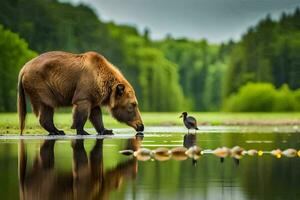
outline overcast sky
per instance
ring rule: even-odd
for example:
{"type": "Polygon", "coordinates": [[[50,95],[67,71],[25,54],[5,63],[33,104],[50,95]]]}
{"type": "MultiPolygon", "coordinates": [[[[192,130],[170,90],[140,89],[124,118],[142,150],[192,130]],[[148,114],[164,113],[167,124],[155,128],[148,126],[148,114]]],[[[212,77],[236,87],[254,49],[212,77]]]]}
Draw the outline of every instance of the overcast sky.
{"type": "Polygon", "coordinates": [[[283,11],[288,12],[292,12],[296,7],[300,7],[300,0],[60,0],[62,1],[83,2],[93,8],[101,19],[107,21],[113,21],[117,23],[134,25],[141,31],[147,26],[151,31],[151,38],[158,39],[165,37],[169,33],[174,37],[186,37],[194,39],[200,39],[205,38],[211,42],[216,43],[233,39],[238,39],[246,31],[249,26],[254,25],[262,18],[270,13],[273,18],[278,18],[283,11]]]}

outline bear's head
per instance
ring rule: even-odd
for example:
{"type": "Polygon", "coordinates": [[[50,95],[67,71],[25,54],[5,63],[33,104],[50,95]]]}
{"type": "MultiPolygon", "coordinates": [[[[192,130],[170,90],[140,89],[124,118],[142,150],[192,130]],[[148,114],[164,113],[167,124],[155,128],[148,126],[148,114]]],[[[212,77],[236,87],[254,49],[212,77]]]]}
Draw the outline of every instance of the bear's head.
{"type": "Polygon", "coordinates": [[[119,83],[112,88],[112,93],[111,93],[109,109],[112,114],[112,116],[118,120],[119,121],[125,123],[130,126],[134,128],[137,131],[142,131],[144,130],[144,126],[141,118],[140,111],[139,111],[137,98],[136,98],[134,89],[132,87],[129,83],[119,83]]]}

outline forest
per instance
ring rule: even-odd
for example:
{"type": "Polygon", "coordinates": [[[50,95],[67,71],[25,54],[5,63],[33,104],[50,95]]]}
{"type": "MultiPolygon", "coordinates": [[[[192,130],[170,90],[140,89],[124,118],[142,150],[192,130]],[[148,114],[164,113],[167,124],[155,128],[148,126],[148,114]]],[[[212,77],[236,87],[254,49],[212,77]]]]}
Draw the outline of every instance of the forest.
{"type": "Polygon", "coordinates": [[[230,41],[220,44],[211,44],[204,39],[200,40],[193,40],[186,38],[173,38],[171,34],[159,41],[151,39],[151,30],[146,29],[142,32],[138,31],[136,27],[102,21],[92,8],[84,4],[74,5],[67,3],[62,3],[56,0],[0,0],[0,112],[11,112],[16,111],[16,90],[18,73],[21,67],[32,58],[43,52],[57,50],[79,53],[90,51],[96,51],[103,55],[119,68],[135,88],[142,111],[179,111],[184,110],[191,111],[229,111],[234,112],[269,111],[300,111],[300,11],[298,7],[291,13],[283,13],[277,21],[268,15],[257,24],[246,30],[239,41],[230,41]]]}

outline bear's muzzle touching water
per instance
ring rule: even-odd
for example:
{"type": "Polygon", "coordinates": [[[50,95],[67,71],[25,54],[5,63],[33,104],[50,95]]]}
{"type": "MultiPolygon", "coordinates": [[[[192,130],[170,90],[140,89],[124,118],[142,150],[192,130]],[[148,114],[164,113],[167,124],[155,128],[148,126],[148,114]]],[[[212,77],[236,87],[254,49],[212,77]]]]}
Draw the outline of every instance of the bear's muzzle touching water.
{"type": "Polygon", "coordinates": [[[105,106],[118,121],[123,122],[132,127],[137,131],[143,131],[144,127],[138,107],[138,102],[133,88],[116,67],[115,67],[100,54],[93,52],[89,52],[82,54],[75,54],[57,51],[45,53],[33,59],[24,65],[19,74],[18,91],[18,108],[20,123],[21,135],[25,126],[26,106],[26,100],[25,95],[29,97],[32,106],[32,110],[39,119],[41,126],[51,134],[56,135],[63,135],[64,132],[56,128],[53,122],[54,109],[58,107],[73,106],[73,121],[72,128],[76,129],[77,133],[81,135],[88,134],[84,129],[85,122],[89,119],[99,134],[111,134],[112,132],[104,128],[102,117],[101,107],[105,106]]]}

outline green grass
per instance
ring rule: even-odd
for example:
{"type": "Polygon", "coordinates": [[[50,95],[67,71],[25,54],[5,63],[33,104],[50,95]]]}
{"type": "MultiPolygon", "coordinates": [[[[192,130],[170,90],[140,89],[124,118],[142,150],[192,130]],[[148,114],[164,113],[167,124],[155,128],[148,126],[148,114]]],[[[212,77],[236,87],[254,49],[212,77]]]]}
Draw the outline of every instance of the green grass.
{"type": "MultiPolygon", "coordinates": [[[[189,113],[195,117],[196,117],[199,125],[300,125],[300,113],[201,113],[189,113]]],[[[145,126],[161,126],[182,125],[182,119],[179,119],[180,112],[176,113],[142,113],[142,116],[145,126]]],[[[18,117],[17,113],[0,113],[0,134],[8,134],[12,133],[16,134],[19,133],[18,126],[18,117]]],[[[72,117],[71,113],[56,113],[54,119],[55,123],[58,128],[66,130],[68,132],[73,132],[75,131],[70,129],[72,122],[72,117]]],[[[45,132],[40,126],[37,119],[32,113],[27,115],[26,124],[26,129],[25,133],[43,133],[45,132]]],[[[127,127],[127,126],[118,122],[109,115],[104,115],[104,123],[107,128],[116,128],[127,127]]],[[[92,127],[89,121],[86,125],[86,127],[92,127]]]]}

